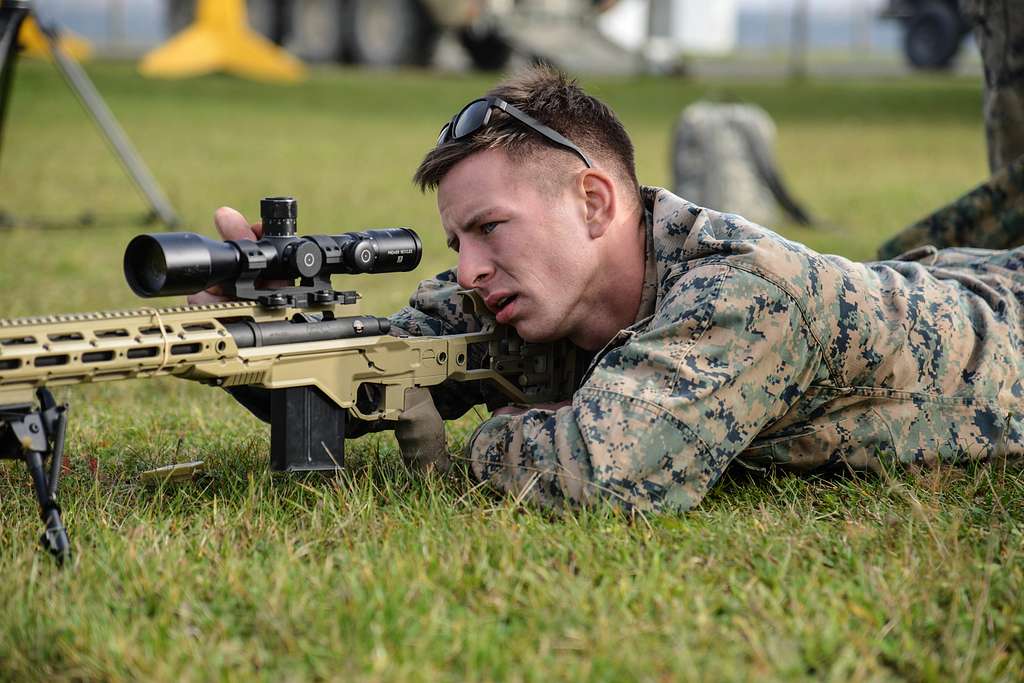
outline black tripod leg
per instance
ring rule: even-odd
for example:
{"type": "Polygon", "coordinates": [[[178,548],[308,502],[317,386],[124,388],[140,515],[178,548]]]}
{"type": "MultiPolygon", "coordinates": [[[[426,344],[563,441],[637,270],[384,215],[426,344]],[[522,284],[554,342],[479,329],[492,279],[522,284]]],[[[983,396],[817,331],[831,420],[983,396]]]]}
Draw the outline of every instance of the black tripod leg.
{"type": "Polygon", "coordinates": [[[88,76],[78,63],[59,46],[59,33],[55,25],[38,22],[47,40],[56,65],[69,86],[101,130],[128,174],[146,198],[154,214],[168,227],[176,226],[179,220],[169,201],[88,76]]]}
{"type": "Polygon", "coordinates": [[[18,52],[18,36],[22,23],[29,11],[26,3],[4,3],[0,10],[0,150],[2,150],[2,142],[4,126],[18,52]]]}

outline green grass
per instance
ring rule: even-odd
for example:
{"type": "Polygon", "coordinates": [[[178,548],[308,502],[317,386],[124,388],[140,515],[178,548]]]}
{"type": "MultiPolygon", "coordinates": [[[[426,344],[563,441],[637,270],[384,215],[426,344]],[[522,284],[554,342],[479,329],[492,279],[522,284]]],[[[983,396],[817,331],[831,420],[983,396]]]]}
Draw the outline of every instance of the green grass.
{"type": "MultiPolygon", "coordinates": [[[[262,679],[747,680],[1019,680],[1024,671],[1024,483],[1020,471],[994,466],[874,478],[737,477],[722,483],[698,510],[685,516],[626,517],[608,509],[551,514],[491,496],[461,478],[420,478],[405,471],[387,434],[349,443],[350,468],[341,478],[276,476],[267,473],[268,430],[216,390],[165,380],[86,387],[60,393],[72,402],[69,461],[62,497],[76,553],[72,566],[60,572],[33,546],[40,528],[22,467],[0,463],[0,679],[262,679]],[[207,461],[206,473],[185,484],[151,487],[137,480],[145,468],[198,458],[207,461]]],[[[364,293],[365,310],[385,313],[402,304],[416,280],[448,266],[432,199],[413,190],[408,177],[444,119],[489,85],[485,77],[319,71],[299,87],[271,87],[216,77],[177,83],[140,80],[127,65],[101,64],[89,67],[99,87],[191,228],[211,233],[211,211],[225,203],[254,214],[262,195],[288,193],[301,199],[300,228],[311,233],[390,225],[411,225],[424,236],[427,254],[418,272],[348,281],[364,293]]],[[[795,192],[842,231],[779,230],[823,250],[866,259],[886,236],[981,180],[985,174],[978,83],[963,80],[705,85],[679,80],[587,80],[586,85],[616,108],[635,137],[642,181],[667,185],[670,127],[682,105],[704,96],[745,99],[763,104],[779,124],[779,157],[795,192]]],[[[57,75],[45,64],[20,64],[0,164],[0,205],[23,225],[0,233],[0,317],[139,305],[121,280],[120,255],[145,207],[57,75]],[[74,223],[85,212],[94,218],[90,228],[74,223]],[[61,229],[30,227],[39,220],[61,229]]],[[[471,414],[451,430],[459,443],[479,418],[471,414]]]]}

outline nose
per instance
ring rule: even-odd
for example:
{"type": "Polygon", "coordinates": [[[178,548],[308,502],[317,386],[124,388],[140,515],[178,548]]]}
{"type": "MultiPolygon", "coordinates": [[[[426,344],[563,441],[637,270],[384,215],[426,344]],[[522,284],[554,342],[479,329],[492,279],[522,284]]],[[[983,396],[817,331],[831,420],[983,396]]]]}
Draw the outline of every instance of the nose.
{"type": "Polygon", "coordinates": [[[474,245],[468,240],[464,240],[459,250],[458,267],[458,282],[460,286],[466,289],[481,287],[494,272],[493,263],[485,251],[474,245]]]}

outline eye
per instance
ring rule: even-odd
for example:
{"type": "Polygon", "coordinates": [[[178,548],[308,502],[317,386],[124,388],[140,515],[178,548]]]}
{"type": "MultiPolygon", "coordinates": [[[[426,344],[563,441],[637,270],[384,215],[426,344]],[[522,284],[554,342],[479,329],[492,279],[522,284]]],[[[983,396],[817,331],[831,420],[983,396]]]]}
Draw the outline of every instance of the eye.
{"type": "Polygon", "coordinates": [[[483,234],[490,234],[499,224],[499,222],[489,222],[481,225],[480,229],[483,234]]]}
{"type": "Polygon", "coordinates": [[[458,253],[459,249],[459,241],[457,237],[453,237],[447,241],[447,245],[449,249],[457,253],[458,253]]]}

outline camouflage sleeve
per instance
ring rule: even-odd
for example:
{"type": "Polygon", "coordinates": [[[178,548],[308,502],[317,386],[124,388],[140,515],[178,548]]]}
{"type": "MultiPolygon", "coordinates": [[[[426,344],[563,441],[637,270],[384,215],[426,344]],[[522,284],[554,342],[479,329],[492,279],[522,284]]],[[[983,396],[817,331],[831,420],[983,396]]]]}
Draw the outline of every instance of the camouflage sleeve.
{"type": "Polygon", "coordinates": [[[389,317],[392,326],[413,336],[438,336],[476,332],[485,329],[494,322],[477,316],[463,310],[461,298],[458,293],[462,288],[458,285],[456,270],[452,269],[443,272],[430,279],[422,280],[410,298],[410,304],[389,317]]]}
{"type": "MultiPolygon", "coordinates": [[[[388,318],[395,330],[414,336],[438,336],[470,333],[489,330],[495,323],[493,319],[472,314],[464,309],[455,268],[442,272],[433,278],[421,281],[410,298],[409,306],[403,308],[388,318]]],[[[456,419],[476,405],[485,404],[492,408],[507,403],[507,399],[489,384],[479,382],[469,383],[448,381],[430,389],[437,410],[445,420],[456,419]]],[[[471,363],[479,359],[471,359],[471,363]]]]}
{"type": "Polygon", "coordinates": [[[629,509],[684,511],[697,505],[727,466],[768,424],[781,417],[809,386],[821,361],[819,349],[794,300],[773,284],[757,276],[718,264],[697,267],[683,274],[667,292],[650,324],[638,331],[619,333],[624,343],[603,355],[568,407],[495,417],[481,425],[466,447],[473,475],[507,492],[543,505],[588,504],[604,499],[629,509]]]}

